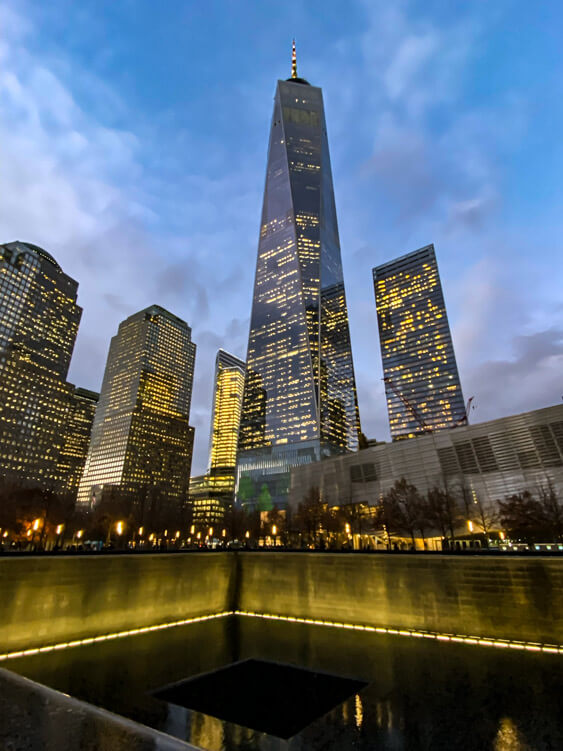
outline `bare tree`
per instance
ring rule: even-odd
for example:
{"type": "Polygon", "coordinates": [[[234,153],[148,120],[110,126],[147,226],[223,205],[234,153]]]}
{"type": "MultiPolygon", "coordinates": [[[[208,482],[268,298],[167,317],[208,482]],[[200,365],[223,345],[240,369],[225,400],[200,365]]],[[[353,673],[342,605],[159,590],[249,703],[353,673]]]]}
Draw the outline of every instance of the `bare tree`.
{"type": "Polygon", "coordinates": [[[551,537],[559,542],[563,541],[563,508],[555,491],[552,481],[549,477],[546,482],[539,485],[537,490],[539,502],[542,508],[545,520],[551,533],[551,537]]]}
{"type": "Polygon", "coordinates": [[[424,512],[424,506],[422,498],[416,487],[401,477],[384,496],[383,503],[384,515],[392,527],[409,535],[413,546],[415,548],[416,531],[427,525],[422,519],[424,512]]]}

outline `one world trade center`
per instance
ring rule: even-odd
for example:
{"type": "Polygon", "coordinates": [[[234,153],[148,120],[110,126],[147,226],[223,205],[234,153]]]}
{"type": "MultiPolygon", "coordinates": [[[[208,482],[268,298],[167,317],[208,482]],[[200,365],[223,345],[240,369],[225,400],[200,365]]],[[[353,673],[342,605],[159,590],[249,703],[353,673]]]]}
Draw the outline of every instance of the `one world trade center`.
{"type": "Polygon", "coordinates": [[[360,427],[330,161],[321,89],[298,77],[294,45],[291,78],[277,83],[271,127],[249,338],[237,466],[238,500],[244,506],[265,510],[286,505],[291,466],[316,461],[324,457],[357,449],[360,427]]]}

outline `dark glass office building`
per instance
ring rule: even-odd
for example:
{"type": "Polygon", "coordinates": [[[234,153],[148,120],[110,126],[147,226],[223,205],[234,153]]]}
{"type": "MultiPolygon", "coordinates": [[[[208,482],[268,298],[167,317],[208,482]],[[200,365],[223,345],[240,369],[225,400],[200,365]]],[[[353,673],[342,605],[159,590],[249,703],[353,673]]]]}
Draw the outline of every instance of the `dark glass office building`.
{"type": "Polygon", "coordinates": [[[294,60],[291,79],[278,81],[272,119],[250,329],[237,468],[239,501],[256,507],[259,496],[263,507],[285,504],[289,483],[289,466],[314,461],[336,452],[354,450],[358,447],[359,418],[330,161],[321,89],[298,77],[294,60]]]}
{"type": "Polygon", "coordinates": [[[58,491],[67,489],[68,475],[60,461],[75,389],[66,380],[82,311],[77,302],[78,283],[65,274],[51,254],[36,245],[18,241],[0,245],[0,479],[58,491]]]}
{"type": "Polygon", "coordinates": [[[410,253],[373,269],[373,275],[390,429],[393,440],[411,437],[421,433],[457,426],[466,422],[464,402],[433,244],[410,253]]]}
{"type": "Polygon", "coordinates": [[[120,324],[117,335],[112,338],[85,467],[78,493],[78,506],[88,511],[104,500],[131,513],[139,524],[156,529],[169,512],[180,509],[187,503],[193,444],[194,430],[189,424],[189,419],[196,346],[191,340],[191,330],[187,323],[156,304],[131,316],[120,324]]]}

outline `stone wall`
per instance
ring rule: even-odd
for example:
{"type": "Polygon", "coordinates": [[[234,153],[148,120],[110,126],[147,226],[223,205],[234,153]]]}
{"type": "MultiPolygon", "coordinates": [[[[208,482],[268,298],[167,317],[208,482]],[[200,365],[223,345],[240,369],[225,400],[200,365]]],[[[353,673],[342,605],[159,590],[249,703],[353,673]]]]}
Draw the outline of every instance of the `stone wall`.
{"type": "Polygon", "coordinates": [[[232,557],[211,553],[183,554],[168,554],[8,557],[0,558],[0,652],[12,651],[174,621],[227,610],[232,596],[232,557]]]}
{"type": "Polygon", "coordinates": [[[563,558],[545,557],[414,555],[387,554],[273,553],[265,554],[237,553],[237,597],[240,610],[376,626],[393,627],[538,642],[563,644],[563,558]]]}
{"type": "Polygon", "coordinates": [[[539,557],[312,553],[264,553],[234,552],[222,553],[0,558],[0,652],[7,652],[226,611],[239,610],[379,626],[563,644],[563,558],[543,556],[539,557]]]}

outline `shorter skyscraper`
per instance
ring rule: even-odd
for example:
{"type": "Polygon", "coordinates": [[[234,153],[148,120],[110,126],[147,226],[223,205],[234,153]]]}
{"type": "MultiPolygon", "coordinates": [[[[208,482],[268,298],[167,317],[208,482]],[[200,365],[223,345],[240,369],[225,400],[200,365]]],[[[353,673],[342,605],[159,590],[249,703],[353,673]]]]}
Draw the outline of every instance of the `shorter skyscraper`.
{"type": "Polygon", "coordinates": [[[433,244],[410,253],[373,269],[373,274],[383,368],[391,435],[394,440],[411,437],[417,434],[456,426],[466,422],[464,402],[433,244]]]}
{"type": "Polygon", "coordinates": [[[210,454],[209,463],[210,469],[230,470],[234,476],[236,466],[238,442],[245,375],[245,362],[221,349],[217,353],[214,383],[214,395],[212,419],[212,428],[210,438],[210,454]]]}
{"type": "Polygon", "coordinates": [[[65,274],[52,255],[35,245],[18,241],[0,245],[0,475],[8,481],[30,485],[59,492],[65,489],[68,478],[59,462],[75,387],[66,380],[82,310],[77,304],[78,283],[65,274]]]}
{"type": "Polygon", "coordinates": [[[216,359],[208,473],[204,475],[191,478],[190,485],[190,497],[193,508],[195,521],[203,521],[216,522],[222,519],[226,510],[232,502],[234,493],[238,442],[245,374],[245,362],[223,350],[219,350],[216,359]]]}
{"type": "Polygon", "coordinates": [[[63,485],[63,491],[68,493],[75,499],[86,461],[95,413],[99,397],[99,393],[77,387],[70,396],[69,407],[59,460],[59,470],[63,485]]]}
{"type": "Polygon", "coordinates": [[[185,322],[157,305],[153,305],[131,316],[121,323],[117,334],[111,343],[84,473],[79,487],[78,502],[81,509],[90,509],[103,501],[114,502],[134,515],[139,525],[156,527],[164,515],[180,510],[187,501],[193,444],[194,430],[189,424],[189,419],[196,347],[191,340],[191,330],[185,322]]]}

